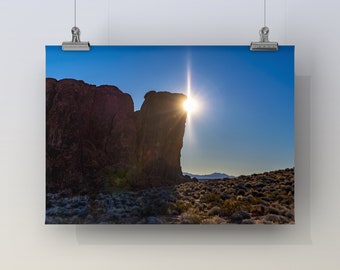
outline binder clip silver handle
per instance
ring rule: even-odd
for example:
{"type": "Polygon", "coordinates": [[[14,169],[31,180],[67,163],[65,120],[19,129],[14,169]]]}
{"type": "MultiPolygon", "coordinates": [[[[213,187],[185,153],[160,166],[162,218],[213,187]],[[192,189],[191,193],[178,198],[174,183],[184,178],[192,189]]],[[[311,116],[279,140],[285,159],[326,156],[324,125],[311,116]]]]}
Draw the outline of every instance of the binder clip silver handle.
{"type": "Polygon", "coordinates": [[[269,37],[268,39],[269,33],[269,28],[265,26],[262,28],[261,28],[259,32],[260,36],[260,42],[269,42],[269,37]]]}
{"type": "Polygon", "coordinates": [[[260,41],[258,42],[251,42],[250,49],[252,51],[277,51],[278,49],[278,42],[270,42],[269,39],[269,28],[266,26],[265,26],[261,28],[259,32],[260,34],[260,41]]]}
{"type": "Polygon", "coordinates": [[[75,28],[74,26],[71,30],[72,36],[72,42],[81,42],[80,39],[80,30],[79,28],[75,26],[75,28]]]}
{"type": "Polygon", "coordinates": [[[81,42],[80,39],[80,34],[81,32],[79,28],[75,26],[71,29],[72,37],[72,41],[70,42],[63,42],[62,45],[62,50],[65,51],[88,51],[90,50],[90,46],[89,42],[81,42]]]}

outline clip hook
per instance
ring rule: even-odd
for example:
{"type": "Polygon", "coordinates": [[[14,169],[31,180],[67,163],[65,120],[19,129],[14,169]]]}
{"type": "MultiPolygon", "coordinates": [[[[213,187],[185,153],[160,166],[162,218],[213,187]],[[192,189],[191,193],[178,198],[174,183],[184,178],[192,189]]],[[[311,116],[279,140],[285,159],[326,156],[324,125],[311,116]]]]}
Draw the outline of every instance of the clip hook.
{"type": "Polygon", "coordinates": [[[252,51],[277,51],[278,49],[278,42],[270,42],[269,39],[269,28],[266,26],[265,26],[261,28],[259,32],[260,36],[260,41],[258,42],[251,42],[250,49],[252,51]]]}
{"type": "Polygon", "coordinates": [[[260,34],[260,42],[269,42],[269,37],[268,39],[269,33],[269,28],[265,26],[261,28],[259,32],[260,34]]]}
{"type": "Polygon", "coordinates": [[[71,29],[72,37],[72,41],[70,42],[63,42],[62,45],[62,50],[65,51],[88,51],[90,50],[90,46],[89,42],[81,42],[80,39],[80,34],[81,32],[79,28],[75,26],[71,29]]]}
{"type": "Polygon", "coordinates": [[[80,29],[78,27],[74,26],[71,30],[72,36],[72,42],[80,42],[80,29]]]}

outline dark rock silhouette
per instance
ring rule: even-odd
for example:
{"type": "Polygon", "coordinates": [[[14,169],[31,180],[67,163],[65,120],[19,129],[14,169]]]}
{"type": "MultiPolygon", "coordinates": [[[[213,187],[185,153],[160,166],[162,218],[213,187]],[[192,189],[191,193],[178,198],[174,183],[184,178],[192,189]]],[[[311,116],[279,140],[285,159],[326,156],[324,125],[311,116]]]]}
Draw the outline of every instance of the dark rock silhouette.
{"type": "Polygon", "coordinates": [[[160,92],[150,91],[145,95],[145,99],[140,111],[136,112],[137,117],[137,158],[139,170],[136,184],[138,188],[153,187],[176,184],[184,182],[185,178],[183,177],[180,162],[180,155],[183,144],[183,138],[185,129],[186,113],[183,108],[183,103],[186,99],[186,95],[166,92],[160,92]]]}
{"type": "Polygon", "coordinates": [[[116,86],[96,86],[72,79],[57,80],[48,78],[46,83],[46,192],[61,192],[67,194],[93,194],[104,191],[110,192],[120,190],[145,188],[177,184],[185,181],[180,167],[180,153],[183,143],[186,114],[181,106],[186,97],[181,94],[151,91],[145,95],[145,100],[141,110],[135,113],[131,96],[121,91],[116,86]]]}
{"type": "Polygon", "coordinates": [[[67,193],[95,192],[102,189],[102,177],[111,166],[128,166],[133,162],[135,150],[135,142],[136,138],[133,101],[130,95],[124,93],[114,86],[102,86],[98,87],[79,81],[68,79],[57,81],[53,79],[46,79],[46,165],[47,191],[63,191],[67,193]]]}

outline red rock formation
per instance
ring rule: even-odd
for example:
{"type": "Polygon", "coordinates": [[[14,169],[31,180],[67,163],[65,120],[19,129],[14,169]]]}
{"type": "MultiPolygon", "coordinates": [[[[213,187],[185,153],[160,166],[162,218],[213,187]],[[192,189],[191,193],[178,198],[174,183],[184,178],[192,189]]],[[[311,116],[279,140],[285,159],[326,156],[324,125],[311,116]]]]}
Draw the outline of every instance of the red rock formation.
{"type": "Polygon", "coordinates": [[[141,110],[135,113],[132,98],[113,86],[96,86],[72,79],[66,79],[58,81],[54,79],[46,79],[46,186],[47,192],[62,192],[68,194],[93,193],[133,188],[137,189],[176,184],[184,181],[180,164],[180,154],[183,143],[186,115],[182,105],[186,97],[181,94],[174,94],[166,92],[149,92],[145,97],[141,110]]]}
{"type": "Polygon", "coordinates": [[[96,86],[87,84],[82,81],[67,79],[59,81],[52,79],[46,79],[46,162],[47,192],[64,191],[68,193],[95,192],[102,189],[102,178],[107,168],[114,166],[126,166],[132,163],[135,151],[134,147],[136,138],[133,101],[129,95],[122,92],[114,86],[96,86]]]}

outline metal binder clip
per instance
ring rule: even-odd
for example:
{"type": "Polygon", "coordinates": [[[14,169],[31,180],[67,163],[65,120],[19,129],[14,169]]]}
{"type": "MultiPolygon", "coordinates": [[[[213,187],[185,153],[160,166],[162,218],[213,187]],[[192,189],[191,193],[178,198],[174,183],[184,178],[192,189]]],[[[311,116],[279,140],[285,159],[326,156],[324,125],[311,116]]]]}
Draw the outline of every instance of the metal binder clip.
{"type": "Polygon", "coordinates": [[[62,45],[62,50],[65,51],[89,51],[90,49],[90,43],[88,42],[81,42],[80,39],[80,30],[78,27],[74,26],[71,30],[72,36],[72,41],[68,42],[63,42],[62,45]]]}
{"type": "Polygon", "coordinates": [[[269,28],[266,26],[265,26],[261,28],[259,32],[260,32],[260,41],[258,42],[251,42],[250,46],[250,50],[253,51],[277,51],[278,49],[278,42],[270,42],[268,38],[269,32],[269,28]]]}

